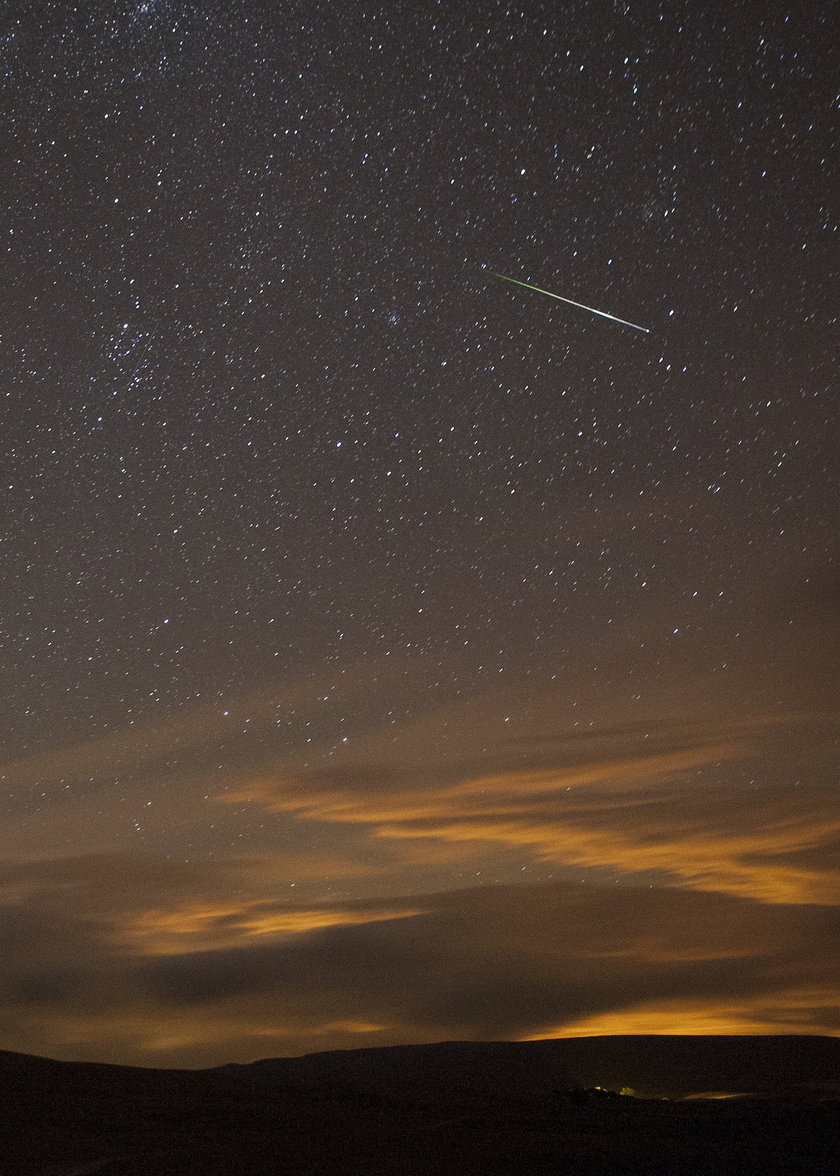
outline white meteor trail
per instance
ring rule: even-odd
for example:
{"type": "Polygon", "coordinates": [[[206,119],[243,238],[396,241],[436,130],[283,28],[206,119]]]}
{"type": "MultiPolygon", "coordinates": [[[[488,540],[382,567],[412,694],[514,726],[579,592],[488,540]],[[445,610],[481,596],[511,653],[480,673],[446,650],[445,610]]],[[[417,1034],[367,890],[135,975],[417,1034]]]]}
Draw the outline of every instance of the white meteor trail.
{"type": "Polygon", "coordinates": [[[650,333],[649,329],[602,311],[519,280],[491,271],[492,275],[501,279],[541,293],[574,306],[618,323],[646,333],[650,333]]]}

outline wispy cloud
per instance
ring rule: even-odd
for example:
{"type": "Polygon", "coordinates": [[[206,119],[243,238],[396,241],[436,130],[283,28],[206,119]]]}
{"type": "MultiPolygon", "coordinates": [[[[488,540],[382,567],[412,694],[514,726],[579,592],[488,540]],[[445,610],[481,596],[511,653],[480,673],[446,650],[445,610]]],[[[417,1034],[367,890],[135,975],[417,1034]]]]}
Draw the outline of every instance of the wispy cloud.
{"type": "MultiPolygon", "coordinates": [[[[698,724],[679,731],[648,725],[643,747],[636,738],[622,757],[615,752],[616,732],[606,732],[582,746],[554,748],[554,764],[459,776],[431,785],[408,774],[391,776],[373,769],[367,780],[357,765],[345,778],[341,770],[251,781],[221,799],[226,803],[251,803],[268,812],[293,814],[298,820],[353,827],[396,851],[405,843],[479,845],[492,849],[517,849],[534,862],[613,870],[628,875],[652,875],[676,885],[739,894],[771,902],[836,902],[840,889],[840,866],[834,852],[840,842],[840,815],[831,786],[810,781],[792,787],[748,785],[734,767],[769,754],[796,730],[797,717],[758,717],[712,728],[698,724]]],[[[540,758],[551,759],[551,749],[540,747],[540,758]]]]}
{"type": "Polygon", "coordinates": [[[596,1032],[839,1032],[840,912],[832,907],[775,904],[685,889],[609,887],[562,883],[456,890],[393,900],[318,904],[273,901],[257,890],[220,898],[222,878],[212,867],[168,875],[169,911],[148,896],[158,870],[166,877],[167,863],[148,860],[103,901],[102,883],[121,872],[118,859],[19,867],[15,879],[7,877],[0,913],[0,933],[8,949],[0,960],[0,1029],[5,1047],[63,1056],[157,1064],[208,1064],[324,1048],[449,1039],[519,1038],[596,1032]]]}

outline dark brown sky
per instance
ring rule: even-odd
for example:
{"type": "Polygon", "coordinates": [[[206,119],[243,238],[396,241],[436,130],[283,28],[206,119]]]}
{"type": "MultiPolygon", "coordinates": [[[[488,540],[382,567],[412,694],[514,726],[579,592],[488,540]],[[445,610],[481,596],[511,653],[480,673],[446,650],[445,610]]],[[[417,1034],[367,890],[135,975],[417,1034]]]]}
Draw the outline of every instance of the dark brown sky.
{"type": "Polygon", "coordinates": [[[193,1066],[341,1046],[618,1032],[840,1033],[838,730],[840,468],[831,346],[832,40],[824,13],[735,1],[722,17],[700,3],[479,5],[213,2],[42,4],[0,17],[6,124],[0,148],[7,274],[2,287],[1,608],[0,1047],[72,1058],[193,1066]],[[505,273],[650,328],[647,336],[492,277],[505,273]]]}

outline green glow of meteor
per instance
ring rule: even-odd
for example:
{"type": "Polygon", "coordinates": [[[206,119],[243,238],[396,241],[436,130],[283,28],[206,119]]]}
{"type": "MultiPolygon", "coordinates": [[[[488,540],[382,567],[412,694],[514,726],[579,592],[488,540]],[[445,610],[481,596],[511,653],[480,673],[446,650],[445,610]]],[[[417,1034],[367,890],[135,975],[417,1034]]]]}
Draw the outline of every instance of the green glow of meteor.
{"type": "Polygon", "coordinates": [[[491,271],[494,276],[506,281],[543,294],[618,323],[646,333],[650,333],[648,328],[643,327],[605,312],[551,292],[536,286],[502,274],[491,271]]]}

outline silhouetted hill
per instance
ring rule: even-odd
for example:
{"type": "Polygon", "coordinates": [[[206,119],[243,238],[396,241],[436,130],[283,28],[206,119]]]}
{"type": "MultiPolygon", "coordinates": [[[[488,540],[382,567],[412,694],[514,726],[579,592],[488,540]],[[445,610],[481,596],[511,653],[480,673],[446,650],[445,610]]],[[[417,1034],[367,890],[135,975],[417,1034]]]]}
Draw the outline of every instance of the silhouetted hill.
{"type": "Polygon", "coordinates": [[[316,1054],[199,1071],[150,1069],[67,1062],[0,1051],[0,1175],[7,1176],[246,1176],[383,1176],[397,1172],[402,1176],[567,1176],[721,1176],[836,1176],[840,1170],[840,1101],[819,1096],[838,1089],[840,1039],[814,1037],[606,1037],[522,1043],[450,1043],[316,1054]],[[763,1097],[704,1101],[664,1101],[567,1093],[567,1087],[632,1086],[650,1093],[689,1094],[704,1090],[760,1093],[763,1097]]]}
{"type": "Polygon", "coordinates": [[[622,1035],[519,1042],[458,1042],[317,1053],[297,1058],[266,1059],[247,1066],[230,1065],[223,1070],[299,1084],[344,1085],[377,1093],[426,1089],[431,1083],[454,1094],[502,1092],[512,1094],[582,1087],[631,1088],[641,1098],[681,1098],[706,1092],[779,1095],[834,1087],[840,1095],[840,1038],[808,1036],[658,1036],[622,1035]]]}

